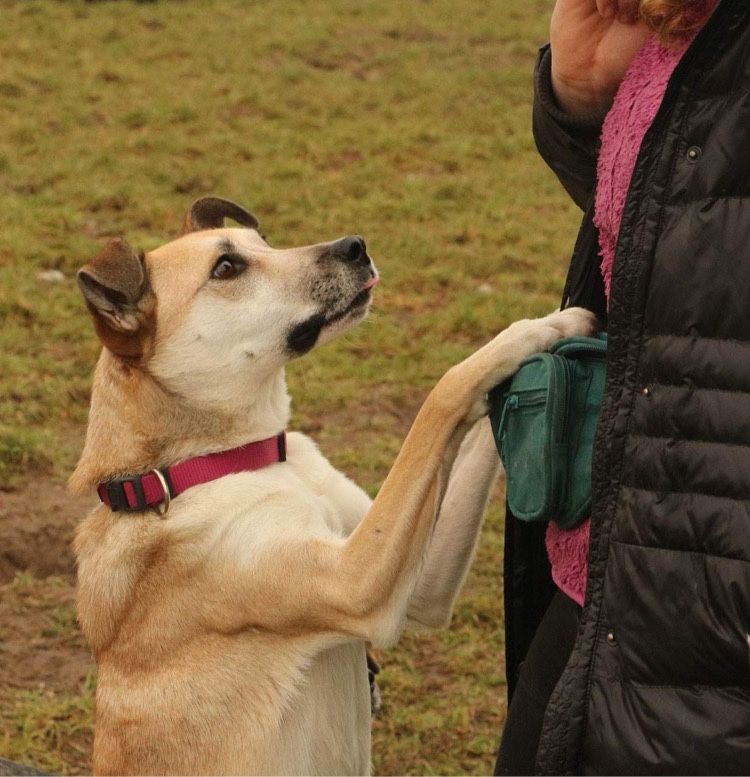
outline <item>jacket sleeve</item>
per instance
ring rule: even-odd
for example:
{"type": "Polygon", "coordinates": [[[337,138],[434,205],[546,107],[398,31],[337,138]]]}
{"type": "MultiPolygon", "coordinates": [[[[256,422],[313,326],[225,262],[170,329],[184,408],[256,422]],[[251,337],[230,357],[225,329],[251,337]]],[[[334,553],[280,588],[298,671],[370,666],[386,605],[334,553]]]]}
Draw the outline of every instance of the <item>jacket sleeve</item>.
{"type": "Polygon", "coordinates": [[[568,114],[560,108],[554,95],[551,80],[551,47],[547,45],[540,50],[535,70],[534,83],[533,134],[539,153],[556,175],[573,200],[584,211],[595,189],[597,157],[603,117],[589,115],[575,116],[568,114]]]}

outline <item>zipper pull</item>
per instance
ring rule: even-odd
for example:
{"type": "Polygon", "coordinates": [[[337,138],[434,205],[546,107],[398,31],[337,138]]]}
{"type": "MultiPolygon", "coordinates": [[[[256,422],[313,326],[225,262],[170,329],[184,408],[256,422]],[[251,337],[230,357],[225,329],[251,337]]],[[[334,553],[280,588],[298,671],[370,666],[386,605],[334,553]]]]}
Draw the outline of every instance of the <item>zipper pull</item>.
{"type": "Polygon", "coordinates": [[[509,409],[514,409],[518,407],[519,401],[518,395],[512,394],[506,399],[506,401],[503,408],[498,427],[498,437],[501,437],[503,432],[506,415],[509,409]]]}

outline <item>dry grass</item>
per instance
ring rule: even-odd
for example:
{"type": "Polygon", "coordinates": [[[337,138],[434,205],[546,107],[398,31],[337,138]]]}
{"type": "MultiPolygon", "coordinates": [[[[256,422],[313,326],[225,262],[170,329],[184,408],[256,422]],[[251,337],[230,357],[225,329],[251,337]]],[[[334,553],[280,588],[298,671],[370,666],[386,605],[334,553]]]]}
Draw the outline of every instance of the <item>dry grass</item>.
{"type": "MultiPolygon", "coordinates": [[[[121,2],[2,0],[0,32],[0,213],[0,489],[23,489],[40,477],[66,478],[79,451],[97,345],[75,287],[74,272],[99,246],[104,236],[121,233],[146,250],[175,234],[188,201],[206,192],[236,199],[257,212],[273,245],[307,244],[353,232],[364,234],[383,276],[372,318],[352,334],[293,365],[289,381],[297,402],[293,425],[314,435],[332,459],[373,493],[381,482],[422,396],[444,370],[514,319],[547,312],[557,304],[578,217],[534,152],[530,131],[531,74],[536,48],[544,39],[551,0],[377,2],[370,0],[121,2]],[[60,283],[40,279],[43,270],[60,270],[60,283]]],[[[375,725],[375,770],[389,774],[487,773],[504,715],[501,594],[501,510],[495,500],[477,561],[450,630],[440,634],[407,636],[397,650],[381,657],[386,716],[375,725]]],[[[0,754],[71,773],[88,769],[92,679],[56,682],[53,674],[4,691],[0,704],[0,754]]],[[[20,598],[14,606],[40,629],[28,645],[29,659],[51,642],[62,658],[79,656],[74,622],[49,615],[60,604],[44,603],[48,581],[27,579],[41,606],[20,598]]],[[[10,637],[5,615],[0,620],[0,648],[10,637]]],[[[69,578],[58,583],[71,595],[69,578]]]]}

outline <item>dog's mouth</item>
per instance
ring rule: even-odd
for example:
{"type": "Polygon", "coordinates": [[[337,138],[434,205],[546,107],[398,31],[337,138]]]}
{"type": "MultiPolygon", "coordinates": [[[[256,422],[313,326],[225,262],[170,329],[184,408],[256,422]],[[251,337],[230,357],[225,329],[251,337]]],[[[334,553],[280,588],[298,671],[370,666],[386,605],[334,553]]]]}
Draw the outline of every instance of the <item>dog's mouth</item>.
{"type": "MultiPolygon", "coordinates": [[[[328,326],[336,322],[341,320],[367,306],[372,296],[371,289],[374,284],[369,282],[352,300],[346,308],[327,317],[324,326],[328,326]]],[[[378,279],[373,279],[376,283],[378,279]]]]}
{"type": "Polygon", "coordinates": [[[323,330],[348,318],[357,317],[366,311],[372,296],[372,289],[379,281],[379,277],[375,276],[368,281],[364,287],[349,303],[346,307],[333,313],[318,312],[293,328],[287,338],[287,347],[297,356],[302,355],[313,348],[323,330]]]}

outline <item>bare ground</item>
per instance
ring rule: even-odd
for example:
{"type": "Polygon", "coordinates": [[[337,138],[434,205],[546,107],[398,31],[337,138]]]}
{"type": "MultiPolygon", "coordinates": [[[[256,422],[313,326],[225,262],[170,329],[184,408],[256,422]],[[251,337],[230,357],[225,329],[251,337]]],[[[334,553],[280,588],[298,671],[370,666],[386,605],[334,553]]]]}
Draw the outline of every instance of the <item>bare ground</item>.
{"type": "MultiPolygon", "coordinates": [[[[87,709],[80,707],[83,688],[93,679],[94,661],[75,621],[73,539],[74,526],[92,506],[92,500],[69,496],[63,484],[41,478],[12,493],[0,492],[0,683],[0,755],[28,762],[26,752],[36,749],[40,739],[59,739],[56,745],[70,773],[87,772],[92,738],[91,724],[79,724],[88,717],[87,709]],[[79,707],[76,715],[71,707],[79,707]]],[[[34,764],[49,769],[61,766],[54,761],[34,764]]]]}
{"type": "Polygon", "coordinates": [[[38,578],[53,575],[72,576],[74,571],[73,555],[71,542],[75,525],[93,506],[93,499],[73,496],[67,492],[65,485],[47,479],[33,480],[17,492],[0,492],[0,582],[10,582],[18,571],[28,571],[38,578]]]}

